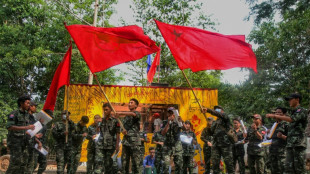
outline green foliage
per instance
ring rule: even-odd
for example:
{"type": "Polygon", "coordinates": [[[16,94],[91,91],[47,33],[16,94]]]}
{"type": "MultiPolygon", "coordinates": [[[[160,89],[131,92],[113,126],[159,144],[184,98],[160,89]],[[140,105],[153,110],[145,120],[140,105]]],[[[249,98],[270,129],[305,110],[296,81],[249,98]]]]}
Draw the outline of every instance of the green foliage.
{"type": "MultiPolygon", "coordinates": [[[[215,24],[210,18],[200,11],[202,4],[195,0],[191,1],[182,0],[178,1],[162,0],[134,0],[134,6],[131,7],[135,13],[136,22],[141,24],[146,34],[156,41],[158,45],[161,45],[161,53],[160,70],[159,74],[161,83],[167,83],[171,86],[187,86],[185,79],[179,69],[169,49],[156,25],[151,19],[156,19],[163,22],[172,24],[190,26],[204,28],[213,28],[215,24]]],[[[215,85],[213,84],[219,84],[219,81],[221,73],[218,71],[209,71],[207,72],[201,72],[197,73],[187,72],[188,76],[192,79],[199,80],[196,82],[192,81],[194,87],[210,87],[215,85]]],[[[146,58],[130,63],[131,67],[130,69],[132,73],[129,73],[134,77],[130,80],[136,85],[146,85],[146,58]]],[[[154,80],[156,81],[158,74],[156,74],[154,80]]]]}

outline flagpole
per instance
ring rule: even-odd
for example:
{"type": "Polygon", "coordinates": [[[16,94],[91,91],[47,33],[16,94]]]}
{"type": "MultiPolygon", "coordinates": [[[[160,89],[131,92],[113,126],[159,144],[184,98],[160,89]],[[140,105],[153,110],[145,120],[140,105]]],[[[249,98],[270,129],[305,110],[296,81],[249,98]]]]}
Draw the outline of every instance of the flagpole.
{"type": "MultiPolygon", "coordinates": [[[[104,96],[110,105],[112,109],[115,114],[116,115],[116,112],[114,108],[109,100],[107,96],[102,88],[101,84],[100,84],[98,79],[96,75],[97,74],[93,74],[93,75],[95,78],[101,90],[101,91],[104,95],[104,96]]],[[[117,116],[115,116],[115,117],[119,123],[121,128],[126,131],[126,130],[123,125],[123,124],[119,118],[117,116]]]]}
{"type": "MultiPolygon", "coordinates": [[[[67,93],[66,98],[66,124],[65,122],[66,126],[66,132],[68,132],[68,119],[67,119],[69,116],[68,110],[69,106],[68,108],[69,104],[69,87],[68,86],[70,85],[66,85],[66,95],[67,93]]],[[[68,140],[68,134],[66,134],[65,141],[67,144],[68,140]]]]}
{"type": "MultiPolygon", "coordinates": [[[[98,12],[99,0],[97,0],[95,1],[94,10],[94,17],[93,26],[96,27],[97,23],[97,16],[98,12]]],[[[91,85],[93,84],[93,75],[91,71],[89,71],[88,84],[91,85]]]]}
{"type": "MultiPolygon", "coordinates": [[[[183,75],[185,78],[187,82],[190,87],[195,98],[200,107],[202,113],[203,109],[203,108],[198,99],[193,89],[193,88],[186,75],[184,72],[184,70],[181,70],[183,75]]],[[[207,119],[206,115],[204,112],[203,114],[204,116],[207,121],[207,119]]]]}

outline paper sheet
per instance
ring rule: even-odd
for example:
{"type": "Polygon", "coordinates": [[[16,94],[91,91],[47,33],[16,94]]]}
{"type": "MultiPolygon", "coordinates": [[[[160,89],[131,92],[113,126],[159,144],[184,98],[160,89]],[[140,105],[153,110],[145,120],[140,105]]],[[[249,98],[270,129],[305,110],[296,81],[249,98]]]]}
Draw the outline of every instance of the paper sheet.
{"type": "Polygon", "coordinates": [[[45,125],[53,119],[52,117],[42,110],[38,113],[36,114],[35,115],[36,118],[39,122],[42,118],[43,120],[43,124],[45,125]]]}
{"type": "Polygon", "coordinates": [[[262,147],[270,146],[272,142],[272,140],[267,140],[262,142],[257,146],[262,147]]]}
{"type": "Polygon", "coordinates": [[[193,139],[192,137],[189,137],[185,135],[180,135],[180,138],[181,142],[188,144],[192,144],[191,143],[193,139]]]}
{"type": "Polygon", "coordinates": [[[34,124],[35,128],[36,129],[32,130],[30,129],[26,131],[30,134],[31,138],[32,137],[38,133],[42,128],[42,123],[41,125],[40,121],[38,121],[34,124]]]}
{"type": "Polygon", "coordinates": [[[100,133],[97,133],[99,134],[95,134],[97,135],[93,138],[95,142],[98,142],[100,135],[100,133]]]}
{"type": "Polygon", "coordinates": [[[35,149],[36,149],[41,153],[46,156],[48,153],[48,151],[42,147],[41,149],[38,149],[38,144],[35,144],[35,149]]]}
{"type": "Polygon", "coordinates": [[[277,127],[278,123],[276,122],[275,122],[270,130],[269,135],[268,133],[268,138],[271,139],[277,127]]]}

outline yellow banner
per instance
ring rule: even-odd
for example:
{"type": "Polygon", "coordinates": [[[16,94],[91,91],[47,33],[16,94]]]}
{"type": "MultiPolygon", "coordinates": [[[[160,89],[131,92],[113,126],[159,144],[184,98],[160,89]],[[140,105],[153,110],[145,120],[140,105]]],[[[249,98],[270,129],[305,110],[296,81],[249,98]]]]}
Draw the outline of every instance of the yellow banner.
{"type": "MultiPolygon", "coordinates": [[[[202,142],[200,140],[200,135],[207,122],[201,113],[200,108],[191,90],[187,88],[152,87],[122,86],[103,86],[103,89],[116,111],[129,111],[127,105],[131,98],[136,98],[140,103],[137,110],[141,112],[143,122],[147,122],[154,112],[159,112],[164,119],[166,119],[166,109],[172,106],[178,109],[181,117],[183,121],[190,120],[193,126],[193,130],[197,137],[198,142],[203,146],[202,142]]],[[[90,120],[89,125],[93,123],[93,118],[96,114],[103,115],[102,105],[107,102],[98,85],[69,85],[69,99],[68,106],[71,113],[70,117],[75,123],[79,121],[81,117],[85,115],[89,117],[90,120]]],[[[217,89],[194,89],[195,92],[202,106],[211,108],[218,104],[218,93],[217,89]]],[[[84,142],[82,151],[81,160],[83,162],[87,161],[87,156],[86,148],[87,142],[84,142]]],[[[152,134],[148,134],[149,142],[145,146],[146,151],[145,155],[148,155],[148,149],[151,145],[151,140],[152,134]]],[[[201,162],[199,157],[199,153],[195,156],[195,160],[199,165],[201,162]]],[[[65,104],[64,108],[66,108],[66,96],[65,99],[65,104]]],[[[209,117],[212,115],[206,115],[209,117]]]]}

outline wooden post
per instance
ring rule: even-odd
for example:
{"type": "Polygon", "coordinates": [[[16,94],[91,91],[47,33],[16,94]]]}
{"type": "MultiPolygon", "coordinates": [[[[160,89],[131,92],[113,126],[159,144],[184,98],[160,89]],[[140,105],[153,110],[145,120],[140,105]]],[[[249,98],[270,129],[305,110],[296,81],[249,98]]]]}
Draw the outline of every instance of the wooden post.
{"type": "MultiPolygon", "coordinates": [[[[93,74],[99,86],[101,91],[104,95],[106,99],[112,108],[113,111],[116,115],[116,112],[114,108],[109,100],[107,96],[102,88],[101,84],[100,84],[98,79],[96,75],[94,74],[93,74]]],[[[123,125],[123,124],[120,119],[116,116],[115,118],[116,118],[119,123],[121,128],[125,131],[126,131],[126,130],[123,125]]]]}
{"type": "MultiPolygon", "coordinates": [[[[192,91],[193,94],[200,107],[202,113],[203,109],[203,108],[198,99],[193,89],[193,88],[186,75],[184,72],[184,70],[181,70],[183,74],[183,75],[185,78],[192,91]]],[[[207,121],[207,117],[205,113],[203,113],[204,116],[207,121]]]]}

